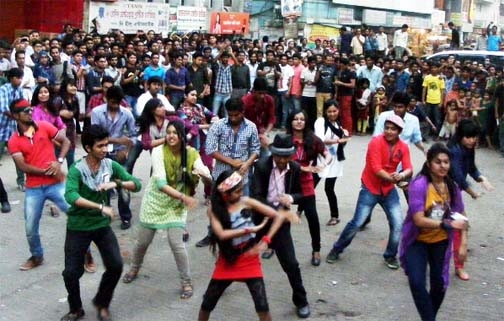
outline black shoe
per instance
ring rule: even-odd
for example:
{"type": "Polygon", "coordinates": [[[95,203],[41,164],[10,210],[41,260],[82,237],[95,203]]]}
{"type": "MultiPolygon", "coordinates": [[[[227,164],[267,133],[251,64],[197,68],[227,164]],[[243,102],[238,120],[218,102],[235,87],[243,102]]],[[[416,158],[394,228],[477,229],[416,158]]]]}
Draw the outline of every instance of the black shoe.
{"type": "Polygon", "coordinates": [[[297,309],[297,316],[300,318],[307,318],[309,317],[311,313],[310,307],[309,305],[305,305],[307,306],[299,307],[297,309]]]}
{"type": "Polygon", "coordinates": [[[332,264],[336,262],[339,258],[339,253],[333,248],[332,248],[327,257],[326,260],[327,263],[332,264]]]}
{"type": "Polygon", "coordinates": [[[321,262],[320,257],[320,252],[317,258],[315,255],[315,253],[312,253],[311,264],[314,266],[319,266],[321,262]]]}
{"type": "Polygon", "coordinates": [[[385,265],[389,268],[395,270],[399,269],[400,265],[396,257],[391,257],[389,258],[385,258],[384,261],[385,265]]]}
{"type": "Polygon", "coordinates": [[[196,243],[196,247],[205,247],[210,245],[210,238],[208,235],[206,236],[202,239],[196,243]]]}
{"type": "Polygon", "coordinates": [[[11,211],[11,207],[9,202],[7,201],[3,201],[5,202],[1,202],[1,212],[4,213],[9,213],[11,211]]]}
{"type": "Polygon", "coordinates": [[[70,312],[64,315],[60,320],[61,321],[75,321],[81,319],[85,314],[84,310],[81,307],[80,309],[74,312],[70,312]]]}
{"type": "Polygon", "coordinates": [[[131,225],[130,221],[125,220],[121,223],[120,227],[122,230],[126,230],[130,228],[131,226],[131,225]]]}

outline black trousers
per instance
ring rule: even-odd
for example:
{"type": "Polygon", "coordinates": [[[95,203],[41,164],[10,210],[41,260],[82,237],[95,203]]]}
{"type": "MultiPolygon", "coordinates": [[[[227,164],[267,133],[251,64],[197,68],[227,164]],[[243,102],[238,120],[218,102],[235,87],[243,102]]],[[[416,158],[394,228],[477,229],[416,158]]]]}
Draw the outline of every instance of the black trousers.
{"type": "Polygon", "coordinates": [[[6,202],[8,201],[8,197],[7,193],[5,189],[2,181],[0,177],[0,202],[6,202]]]}
{"type": "Polygon", "coordinates": [[[123,263],[118,242],[111,228],[109,226],[91,231],[72,231],[67,229],[65,243],[65,268],[62,274],[68,294],[68,300],[71,313],[83,307],[80,294],[80,285],[79,280],[84,272],[84,258],[91,242],[94,242],[98,248],[106,270],[103,275],[96,295],[92,302],[98,307],[108,308],[112,299],[114,291],[121,276],[123,269],[123,263]]]}
{"type": "MultiPolygon", "coordinates": [[[[306,291],[304,287],[298,261],[296,257],[295,250],[290,230],[290,223],[288,221],[282,225],[273,238],[269,248],[275,249],[276,255],[283,270],[287,275],[290,284],[293,291],[292,296],[292,300],[295,306],[299,307],[303,307],[308,304],[306,291]]],[[[267,233],[272,223],[270,222],[255,236],[258,240],[267,233]]]]}

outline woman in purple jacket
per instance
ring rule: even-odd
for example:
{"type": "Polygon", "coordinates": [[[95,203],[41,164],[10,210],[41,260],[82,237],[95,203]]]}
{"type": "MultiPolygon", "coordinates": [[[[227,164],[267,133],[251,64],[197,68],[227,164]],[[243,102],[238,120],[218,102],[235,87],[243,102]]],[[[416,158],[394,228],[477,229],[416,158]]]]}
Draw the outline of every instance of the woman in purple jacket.
{"type": "Polygon", "coordinates": [[[465,257],[467,253],[467,219],[464,215],[464,208],[460,190],[448,174],[450,169],[450,152],[444,144],[438,143],[432,146],[427,153],[427,160],[418,176],[412,182],[409,187],[409,208],[403,227],[400,254],[401,265],[407,274],[411,292],[422,321],[435,321],[449,283],[449,266],[452,250],[453,230],[462,230],[462,240],[459,252],[459,257],[465,257]],[[429,265],[430,275],[430,291],[426,287],[426,277],[427,265],[429,265]]]}

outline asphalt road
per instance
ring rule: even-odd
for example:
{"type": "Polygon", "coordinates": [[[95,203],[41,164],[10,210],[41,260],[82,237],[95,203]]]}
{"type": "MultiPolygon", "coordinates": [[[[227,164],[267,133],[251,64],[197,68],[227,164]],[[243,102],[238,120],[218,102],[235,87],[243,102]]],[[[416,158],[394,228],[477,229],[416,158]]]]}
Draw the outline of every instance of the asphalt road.
{"type": "MultiPolygon", "coordinates": [[[[311,267],[310,262],[311,250],[308,228],[305,219],[291,229],[312,311],[311,320],[341,320],[392,321],[419,320],[403,270],[392,271],[383,264],[382,257],[388,235],[388,227],[382,208],[376,208],[370,225],[364,232],[360,232],[335,265],[330,265],[323,261],[320,267],[311,267]]],[[[0,215],[0,321],[55,321],[68,311],[66,292],[61,274],[64,264],[65,215],[53,219],[46,208],[41,223],[42,243],[45,249],[45,264],[33,270],[24,272],[17,269],[29,256],[24,229],[23,210],[23,193],[16,189],[14,165],[9,155],[1,159],[0,173],[9,194],[13,212],[0,215]]],[[[504,321],[504,208],[502,201],[504,187],[503,160],[496,152],[480,148],[477,152],[477,164],[497,189],[475,201],[464,195],[465,204],[471,223],[469,242],[470,253],[466,268],[472,279],[465,283],[452,276],[450,286],[438,316],[438,321],[454,320],[461,321],[504,321]]],[[[158,233],[146,256],[139,278],[132,284],[119,283],[111,307],[112,319],[127,321],[196,320],[202,297],[210,278],[215,260],[207,248],[197,248],[193,245],[206,233],[207,220],[205,212],[206,208],[201,201],[197,209],[190,213],[188,227],[190,234],[188,247],[195,293],[190,300],[180,300],[178,274],[165,234],[158,233]]],[[[331,246],[353,214],[369,137],[354,137],[347,146],[344,176],[337,181],[336,186],[342,222],[334,228],[324,225],[329,218],[329,210],[322,183],[317,188],[317,205],[322,229],[322,254],[324,260],[331,246]]],[[[291,299],[291,292],[287,279],[275,257],[262,262],[270,308],[274,320],[288,321],[297,319],[291,299]]],[[[252,301],[245,284],[235,283],[224,294],[211,316],[211,320],[236,321],[257,320],[252,301]]],[[[86,313],[84,320],[96,320],[96,313],[91,303],[104,268],[95,248],[93,252],[98,262],[98,273],[84,275],[81,279],[81,292],[86,313]]],[[[132,196],[132,207],[134,214],[133,228],[124,232],[119,229],[120,220],[112,223],[120,243],[126,271],[136,233],[135,229],[142,192],[132,196]]],[[[150,168],[149,153],[143,153],[135,169],[135,175],[147,184],[150,168]]],[[[415,171],[419,171],[424,156],[413,146],[412,155],[415,171]]],[[[197,193],[202,200],[201,187],[197,193]]],[[[406,211],[404,198],[400,198],[406,211]]]]}

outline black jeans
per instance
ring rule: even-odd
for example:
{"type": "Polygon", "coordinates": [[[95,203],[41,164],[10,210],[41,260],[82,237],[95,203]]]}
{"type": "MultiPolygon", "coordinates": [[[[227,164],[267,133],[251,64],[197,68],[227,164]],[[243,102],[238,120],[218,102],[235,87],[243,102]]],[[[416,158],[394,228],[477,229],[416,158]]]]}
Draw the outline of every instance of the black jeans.
{"type": "Polygon", "coordinates": [[[8,201],[8,197],[7,193],[5,189],[2,181],[0,177],[0,202],[6,202],[8,201]]]}
{"type": "MultiPolygon", "coordinates": [[[[339,218],[339,214],[338,203],[336,194],[334,190],[335,184],[337,177],[332,177],[328,178],[325,178],[325,184],[324,188],[329,204],[331,217],[334,218],[339,218]]],[[[321,179],[318,174],[313,174],[314,182],[314,186],[316,187],[320,181],[321,179]]]]}
{"type": "Polygon", "coordinates": [[[306,123],[313,131],[314,127],[314,124],[317,117],[316,97],[308,97],[302,96],[301,101],[301,106],[302,110],[306,111],[308,118],[306,122],[306,123]]]}
{"type": "MultiPolygon", "coordinates": [[[[280,264],[283,270],[287,275],[290,284],[293,291],[292,296],[292,301],[296,307],[303,307],[308,305],[307,296],[303,283],[298,261],[296,257],[295,250],[290,230],[291,223],[287,222],[282,225],[273,238],[269,247],[275,251],[280,264]]],[[[269,230],[273,222],[269,222],[263,229],[256,234],[256,239],[261,239],[269,230]]]]}
{"type": "Polygon", "coordinates": [[[72,231],[67,229],[65,243],[65,268],[62,274],[68,294],[68,300],[71,312],[74,312],[83,307],[80,294],[80,285],[79,280],[84,272],[84,258],[91,242],[95,243],[99,250],[106,270],[103,275],[96,295],[92,302],[98,307],[108,308],[112,299],[113,293],[120,278],[123,270],[123,263],[118,242],[110,226],[91,231],[72,231]]]}

